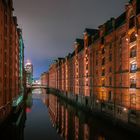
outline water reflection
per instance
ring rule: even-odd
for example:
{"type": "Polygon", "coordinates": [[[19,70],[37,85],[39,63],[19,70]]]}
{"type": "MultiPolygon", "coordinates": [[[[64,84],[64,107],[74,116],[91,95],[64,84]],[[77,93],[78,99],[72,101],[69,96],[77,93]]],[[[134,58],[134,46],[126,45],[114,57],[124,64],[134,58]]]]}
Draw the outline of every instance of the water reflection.
{"type": "Polygon", "coordinates": [[[27,118],[24,133],[24,140],[32,140],[30,139],[37,140],[61,140],[60,136],[56,133],[56,131],[52,126],[51,122],[49,118],[48,110],[44,103],[45,103],[46,98],[46,94],[41,94],[41,90],[34,90],[32,94],[32,98],[31,99],[33,98],[32,103],[33,104],[31,108],[30,112],[27,113],[27,118]]]}
{"type": "Polygon", "coordinates": [[[126,139],[129,140],[133,139],[132,140],[136,139],[136,136],[131,135],[127,132],[123,130],[121,130],[117,128],[113,128],[113,125],[107,123],[102,120],[95,118],[92,117],[87,114],[85,114],[77,109],[65,103],[66,102],[62,100],[51,94],[49,94],[48,97],[47,101],[47,105],[49,110],[49,114],[53,125],[58,133],[66,140],[122,140],[126,139]]]}
{"type": "Polygon", "coordinates": [[[2,128],[0,132],[0,140],[32,140],[30,139],[37,140],[47,140],[45,139],[52,140],[61,140],[60,136],[58,135],[56,131],[52,126],[51,122],[49,118],[48,110],[45,104],[47,103],[46,100],[47,99],[45,94],[40,94],[40,90],[34,90],[33,92],[28,94],[28,97],[25,103],[23,108],[18,112],[20,113],[15,114],[9,122],[3,127],[2,128]],[[42,101],[43,99],[43,103],[42,101]]]}
{"type": "Polygon", "coordinates": [[[5,140],[48,140],[62,140],[62,138],[66,140],[126,140],[124,139],[131,140],[137,140],[136,136],[129,135],[126,131],[115,128],[111,125],[98,118],[94,118],[80,111],[72,106],[67,104],[65,101],[58,98],[52,94],[46,94],[46,90],[42,90],[41,94],[40,95],[40,91],[36,90],[32,93],[28,94],[28,97],[23,108],[13,116],[9,122],[1,129],[0,130],[0,139],[5,140]]]}

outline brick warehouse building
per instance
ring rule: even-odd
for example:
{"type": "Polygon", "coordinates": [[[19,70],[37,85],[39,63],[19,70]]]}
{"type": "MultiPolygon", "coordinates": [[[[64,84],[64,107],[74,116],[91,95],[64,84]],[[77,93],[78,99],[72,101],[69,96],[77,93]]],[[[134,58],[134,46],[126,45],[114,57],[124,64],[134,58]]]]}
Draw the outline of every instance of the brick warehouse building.
{"type": "Polygon", "coordinates": [[[48,86],[49,80],[48,76],[50,75],[46,72],[45,72],[41,74],[41,79],[40,77],[41,81],[41,85],[43,85],[48,86]]]}
{"type": "Polygon", "coordinates": [[[0,123],[8,117],[12,110],[12,108],[17,106],[22,101],[23,97],[24,88],[23,87],[24,83],[23,82],[23,75],[24,69],[23,71],[24,65],[24,46],[22,36],[22,32],[21,30],[17,28],[17,18],[13,16],[13,4],[12,0],[0,0],[0,123]]]}
{"type": "Polygon", "coordinates": [[[97,29],[85,29],[83,39],[76,39],[74,46],[75,50],[70,54],[64,58],[60,58],[53,63],[48,71],[49,75],[49,87],[58,90],[63,93],[69,98],[92,109],[104,112],[115,118],[122,120],[126,122],[130,121],[131,122],[140,125],[140,0],[130,0],[130,2],[126,5],[125,12],[116,18],[112,18],[102,25],[97,29]]]}

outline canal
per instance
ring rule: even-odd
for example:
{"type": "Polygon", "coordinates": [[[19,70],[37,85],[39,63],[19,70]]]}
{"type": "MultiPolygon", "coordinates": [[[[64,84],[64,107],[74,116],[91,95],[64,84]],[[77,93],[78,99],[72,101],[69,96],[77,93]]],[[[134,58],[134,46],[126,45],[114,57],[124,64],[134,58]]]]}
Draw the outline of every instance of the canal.
{"type": "Polygon", "coordinates": [[[0,139],[5,140],[136,140],[138,139],[136,135],[129,133],[123,129],[117,128],[115,127],[111,124],[106,121],[102,120],[103,119],[93,117],[90,115],[81,111],[77,108],[68,104],[63,100],[50,93],[51,94],[46,94],[46,90],[41,90],[43,91],[36,89],[38,90],[35,90],[31,93],[29,93],[24,110],[21,114],[17,120],[9,123],[5,126],[3,128],[0,132],[0,139]]]}

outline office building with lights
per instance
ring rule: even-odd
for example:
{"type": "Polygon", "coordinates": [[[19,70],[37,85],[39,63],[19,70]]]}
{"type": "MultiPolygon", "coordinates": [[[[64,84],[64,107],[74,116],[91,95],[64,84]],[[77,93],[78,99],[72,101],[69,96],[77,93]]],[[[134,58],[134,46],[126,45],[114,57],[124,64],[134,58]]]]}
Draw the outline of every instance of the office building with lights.
{"type": "Polygon", "coordinates": [[[31,85],[32,85],[33,79],[33,66],[30,60],[27,60],[26,64],[25,64],[26,78],[26,86],[31,85]]]}
{"type": "Polygon", "coordinates": [[[49,87],[58,90],[63,93],[69,98],[79,104],[84,105],[88,107],[92,110],[97,110],[105,113],[115,118],[126,122],[130,122],[136,125],[140,125],[140,0],[130,0],[128,4],[126,4],[124,13],[122,13],[118,18],[112,18],[103,24],[97,29],[85,29],[83,39],[76,39],[74,45],[74,51],[70,54],[64,58],[60,58],[53,63],[48,71],[49,75],[49,87]]]}

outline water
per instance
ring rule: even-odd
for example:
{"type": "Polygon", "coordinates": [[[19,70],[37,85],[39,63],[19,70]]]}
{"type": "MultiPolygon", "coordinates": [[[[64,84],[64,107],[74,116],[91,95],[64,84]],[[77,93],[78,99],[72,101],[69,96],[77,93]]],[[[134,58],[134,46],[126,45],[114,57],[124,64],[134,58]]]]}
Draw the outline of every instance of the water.
{"type": "Polygon", "coordinates": [[[28,95],[28,99],[27,99],[25,108],[22,115],[21,121],[16,125],[13,123],[8,124],[5,128],[0,131],[0,140],[55,140],[136,140],[138,139],[136,135],[133,135],[122,129],[118,128],[116,128],[112,125],[105,121],[100,119],[101,118],[94,118],[91,116],[68,104],[63,100],[57,97],[52,94],[47,95],[45,90],[44,89],[41,93],[40,90],[36,90],[32,92],[34,93],[28,95]]]}
{"type": "Polygon", "coordinates": [[[68,104],[63,100],[55,96],[56,95],[49,94],[47,103],[49,111],[53,126],[54,126],[61,137],[62,137],[66,140],[136,140],[138,139],[136,135],[133,134],[133,135],[123,129],[118,128],[114,127],[114,125],[109,123],[102,119],[93,117],[90,115],[79,110],[72,106],[68,104]]]}
{"type": "Polygon", "coordinates": [[[27,140],[47,140],[45,139],[52,140],[61,140],[60,136],[57,134],[55,128],[53,128],[49,117],[47,106],[44,105],[42,99],[41,100],[42,95],[34,93],[33,96],[33,105],[30,110],[29,108],[26,109],[27,115],[27,119],[25,127],[24,135],[24,139],[27,140]]]}

